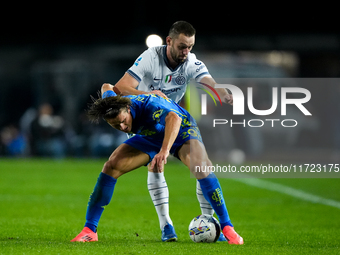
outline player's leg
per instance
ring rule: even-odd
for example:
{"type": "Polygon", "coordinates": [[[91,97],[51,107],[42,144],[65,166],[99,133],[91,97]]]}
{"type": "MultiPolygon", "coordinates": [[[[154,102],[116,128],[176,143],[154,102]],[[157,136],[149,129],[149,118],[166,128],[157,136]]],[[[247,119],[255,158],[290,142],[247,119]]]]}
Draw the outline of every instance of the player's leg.
{"type": "Polygon", "coordinates": [[[196,195],[199,202],[202,214],[207,214],[213,216],[214,212],[213,208],[212,207],[208,201],[205,198],[202,191],[201,186],[199,181],[197,179],[196,186],[196,195]]]}
{"type": "MultiPolygon", "coordinates": [[[[158,215],[160,226],[162,233],[162,241],[168,242],[177,240],[177,236],[173,227],[173,225],[169,215],[169,206],[168,202],[169,198],[169,193],[168,189],[167,184],[164,177],[164,172],[157,169],[150,169],[150,163],[148,166],[148,180],[147,178],[148,189],[158,215]]],[[[142,137],[137,135],[126,141],[127,143],[149,155],[150,161],[159,151],[163,141],[156,141],[147,137],[142,137]]]]}
{"type": "Polygon", "coordinates": [[[112,154],[109,159],[104,165],[102,171],[99,176],[93,192],[90,197],[88,204],[86,215],[86,222],[83,231],[78,236],[71,240],[73,242],[78,241],[80,242],[97,241],[98,239],[96,231],[100,219],[105,207],[110,203],[117,180],[120,176],[141,166],[146,164],[149,160],[149,156],[146,154],[126,144],[121,144],[112,154]]]}
{"type": "Polygon", "coordinates": [[[200,183],[203,195],[208,200],[215,211],[219,219],[221,226],[223,232],[229,243],[236,244],[243,244],[243,240],[234,230],[225,204],[221,186],[218,180],[214,174],[209,172],[197,171],[197,166],[201,167],[204,166],[211,166],[212,164],[208,157],[203,143],[195,139],[191,139],[183,144],[183,146],[178,150],[178,155],[181,160],[190,170],[193,175],[197,178],[200,183]]]}
{"type": "MultiPolygon", "coordinates": [[[[199,202],[202,214],[205,214],[213,216],[214,212],[214,211],[211,205],[206,199],[203,194],[200,183],[197,179],[196,186],[196,195],[199,202]]],[[[222,232],[221,232],[220,236],[217,241],[227,241],[224,236],[222,232]]]]}
{"type": "Polygon", "coordinates": [[[160,228],[162,232],[162,241],[168,242],[177,240],[177,236],[173,227],[173,223],[170,217],[169,212],[169,192],[167,184],[164,175],[164,171],[160,172],[150,168],[150,163],[148,166],[148,176],[147,183],[149,192],[157,213],[159,220],[160,228]]]}
{"type": "Polygon", "coordinates": [[[193,175],[197,178],[200,183],[201,188],[203,194],[206,199],[212,206],[215,210],[216,214],[219,216],[221,225],[232,225],[230,220],[229,215],[225,207],[224,201],[217,198],[221,198],[221,188],[217,179],[213,174],[206,171],[197,171],[196,166],[200,167],[204,166],[208,167],[212,165],[205,150],[204,145],[200,141],[195,139],[191,139],[184,144],[179,151],[178,154],[182,162],[189,168],[193,175]]]}

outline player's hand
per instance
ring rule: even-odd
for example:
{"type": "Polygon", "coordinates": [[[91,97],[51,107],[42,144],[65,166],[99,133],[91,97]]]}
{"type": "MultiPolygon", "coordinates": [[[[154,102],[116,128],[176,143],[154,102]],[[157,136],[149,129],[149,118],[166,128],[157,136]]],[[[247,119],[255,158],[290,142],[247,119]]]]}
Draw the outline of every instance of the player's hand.
{"type": "Polygon", "coordinates": [[[228,104],[233,105],[233,95],[232,94],[228,94],[224,96],[222,100],[223,102],[228,104]]]}
{"type": "Polygon", "coordinates": [[[154,170],[153,171],[153,172],[157,172],[159,173],[163,172],[164,166],[167,162],[167,157],[169,156],[169,152],[168,150],[164,150],[160,149],[162,150],[157,154],[155,156],[151,162],[150,165],[150,169],[154,170]]]}
{"type": "Polygon", "coordinates": [[[159,90],[154,90],[148,93],[149,94],[155,94],[160,96],[164,98],[168,98],[164,93],[159,90]]]}

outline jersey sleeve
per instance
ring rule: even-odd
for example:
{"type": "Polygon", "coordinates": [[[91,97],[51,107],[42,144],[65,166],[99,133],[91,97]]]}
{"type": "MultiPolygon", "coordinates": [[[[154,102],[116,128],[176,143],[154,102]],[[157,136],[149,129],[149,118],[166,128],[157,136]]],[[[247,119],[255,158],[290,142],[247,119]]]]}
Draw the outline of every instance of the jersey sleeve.
{"type": "Polygon", "coordinates": [[[153,56],[151,48],[142,53],[135,61],[133,65],[127,70],[127,74],[128,73],[139,82],[141,82],[141,81],[146,74],[152,70],[153,66],[153,60],[152,62],[153,56]]]}
{"type": "Polygon", "coordinates": [[[196,58],[195,54],[192,54],[190,61],[190,68],[189,70],[191,74],[191,78],[192,76],[194,78],[196,82],[200,82],[203,77],[211,77],[211,76],[205,64],[201,61],[196,58]]]}

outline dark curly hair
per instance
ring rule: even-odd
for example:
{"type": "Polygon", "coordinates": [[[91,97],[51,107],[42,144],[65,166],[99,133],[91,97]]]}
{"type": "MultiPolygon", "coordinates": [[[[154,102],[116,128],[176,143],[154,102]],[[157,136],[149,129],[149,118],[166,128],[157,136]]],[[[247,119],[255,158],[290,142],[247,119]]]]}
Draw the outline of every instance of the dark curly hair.
{"type": "Polygon", "coordinates": [[[91,122],[98,123],[100,119],[104,119],[105,120],[113,118],[116,118],[122,110],[126,109],[126,111],[131,104],[132,104],[130,99],[119,95],[117,96],[104,98],[104,99],[101,98],[95,99],[92,95],[91,98],[93,102],[89,106],[87,111],[87,115],[91,122]]]}

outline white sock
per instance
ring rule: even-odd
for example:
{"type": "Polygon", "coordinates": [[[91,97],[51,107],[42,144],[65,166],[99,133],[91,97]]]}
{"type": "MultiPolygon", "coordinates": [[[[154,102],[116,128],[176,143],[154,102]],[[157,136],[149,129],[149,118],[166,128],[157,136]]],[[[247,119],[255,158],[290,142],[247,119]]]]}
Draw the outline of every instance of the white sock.
{"type": "Polygon", "coordinates": [[[148,181],[147,179],[149,193],[154,204],[157,213],[158,215],[161,231],[166,224],[167,223],[173,225],[171,218],[170,220],[169,211],[169,192],[166,181],[164,177],[164,172],[162,173],[157,173],[149,172],[148,170],[148,181]]]}
{"type": "Polygon", "coordinates": [[[212,207],[208,201],[205,198],[201,189],[201,187],[199,181],[197,181],[196,188],[196,192],[197,198],[200,204],[200,209],[201,207],[202,214],[207,214],[213,216],[214,212],[214,211],[212,207]]]}

